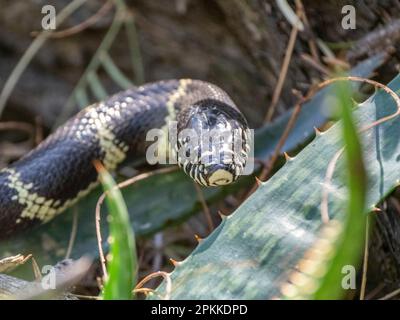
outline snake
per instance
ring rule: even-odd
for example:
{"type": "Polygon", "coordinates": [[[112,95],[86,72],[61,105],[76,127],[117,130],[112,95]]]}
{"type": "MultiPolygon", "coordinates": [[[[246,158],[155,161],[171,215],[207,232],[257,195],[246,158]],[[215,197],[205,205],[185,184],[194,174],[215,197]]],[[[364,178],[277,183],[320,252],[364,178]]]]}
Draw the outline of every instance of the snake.
{"type": "Polygon", "coordinates": [[[9,238],[35,225],[46,223],[81,199],[98,184],[99,175],[93,164],[95,160],[100,161],[107,170],[113,172],[121,164],[134,159],[148,155],[148,151],[152,146],[156,157],[168,151],[168,159],[175,160],[185,173],[198,184],[209,187],[226,185],[235,182],[242,173],[248,160],[251,141],[248,124],[245,118],[233,101],[223,89],[206,81],[191,79],[173,79],[148,83],[127,89],[83,109],[59,127],[44,140],[25,155],[0,171],[0,239],[9,238]],[[176,139],[171,142],[163,136],[148,140],[148,134],[151,130],[168,133],[172,122],[176,128],[176,139]],[[221,132],[236,133],[225,139],[217,139],[212,144],[209,139],[221,132]],[[193,133],[201,137],[196,140],[193,133]],[[192,134],[183,135],[186,130],[192,134]]]}

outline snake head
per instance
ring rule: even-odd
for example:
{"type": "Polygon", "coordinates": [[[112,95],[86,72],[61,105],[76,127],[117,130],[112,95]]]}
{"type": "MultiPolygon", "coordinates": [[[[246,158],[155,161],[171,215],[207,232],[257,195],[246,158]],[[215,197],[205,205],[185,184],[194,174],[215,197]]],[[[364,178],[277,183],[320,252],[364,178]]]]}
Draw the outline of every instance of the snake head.
{"type": "Polygon", "coordinates": [[[186,114],[182,115],[179,122],[177,143],[178,163],[189,176],[202,186],[217,186],[226,185],[236,181],[243,172],[248,157],[248,153],[250,149],[250,130],[245,119],[237,109],[220,101],[211,99],[207,99],[199,102],[192,106],[186,114]]]}

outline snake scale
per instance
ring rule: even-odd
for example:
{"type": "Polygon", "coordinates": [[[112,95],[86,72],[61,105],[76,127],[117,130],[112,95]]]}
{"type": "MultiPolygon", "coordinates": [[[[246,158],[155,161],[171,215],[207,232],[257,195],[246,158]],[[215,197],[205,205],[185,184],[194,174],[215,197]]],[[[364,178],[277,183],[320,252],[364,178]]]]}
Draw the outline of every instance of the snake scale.
{"type": "Polygon", "coordinates": [[[175,145],[168,146],[176,151],[179,166],[194,180],[201,185],[210,186],[229,184],[236,180],[242,172],[247,160],[250,141],[247,122],[234,103],[224,91],[215,85],[200,80],[182,79],[179,80],[167,80],[150,83],[118,93],[104,101],[88,106],[70,119],[25,156],[0,171],[0,239],[7,238],[34,225],[44,223],[71,206],[86,194],[97,184],[98,174],[93,165],[94,160],[100,160],[108,171],[113,171],[123,161],[145,155],[149,143],[146,139],[147,132],[154,128],[165,129],[169,122],[176,121],[178,133],[188,128],[201,135],[211,130],[234,129],[240,133],[242,150],[239,154],[232,148],[232,138],[217,144],[218,159],[207,160],[203,149],[205,145],[201,143],[191,146],[195,155],[193,162],[179,156],[179,152],[189,140],[180,138],[175,145]]]}

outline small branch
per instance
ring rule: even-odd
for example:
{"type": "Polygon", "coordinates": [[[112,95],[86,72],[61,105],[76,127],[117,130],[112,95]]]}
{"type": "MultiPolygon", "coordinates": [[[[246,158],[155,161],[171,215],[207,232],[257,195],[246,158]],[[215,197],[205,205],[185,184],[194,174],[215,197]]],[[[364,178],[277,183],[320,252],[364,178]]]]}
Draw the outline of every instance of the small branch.
{"type": "Polygon", "coordinates": [[[323,61],[328,65],[330,65],[334,67],[336,67],[336,69],[343,70],[349,70],[351,66],[350,65],[350,64],[342,60],[335,57],[334,58],[330,57],[323,57],[323,61]]]}
{"type": "Polygon", "coordinates": [[[293,27],[302,31],[304,30],[304,26],[302,22],[299,17],[299,9],[297,6],[297,12],[295,13],[287,2],[286,0],[276,0],[276,3],[278,7],[279,8],[286,19],[293,27]]]}
{"type": "MultiPolygon", "coordinates": [[[[0,117],[12,92],[15,86],[28,65],[36,54],[46,41],[51,33],[52,32],[47,31],[45,32],[41,32],[39,36],[34,40],[26,51],[13,70],[7,80],[0,94],[0,117]]],[[[60,24],[69,16],[86,2],[86,0],[74,0],[67,5],[56,17],[59,24],[60,24]]]]}
{"type": "MultiPolygon", "coordinates": [[[[99,198],[96,205],[95,214],[96,234],[99,253],[100,259],[101,264],[104,278],[107,279],[108,275],[105,263],[107,262],[105,258],[104,253],[102,246],[102,240],[100,222],[101,216],[100,214],[101,210],[101,206],[108,192],[103,192],[99,198]]],[[[117,188],[121,189],[151,176],[170,172],[178,170],[177,167],[167,167],[164,168],[140,174],[134,177],[117,184],[114,188],[117,188]]]]}
{"type": "Polygon", "coordinates": [[[33,136],[35,131],[35,127],[30,124],[25,122],[11,121],[7,121],[9,122],[0,122],[0,131],[12,130],[16,130],[23,131],[33,136]]]}
{"type": "Polygon", "coordinates": [[[325,75],[328,76],[330,73],[329,69],[327,68],[318,61],[316,60],[311,56],[307,54],[301,54],[300,57],[301,59],[314,68],[325,75]]]}
{"type": "Polygon", "coordinates": [[[73,218],[71,231],[68,246],[67,251],[65,257],[65,259],[71,258],[70,257],[75,241],[77,232],[78,220],[78,209],[75,207],[73,210],[73,218]]]}
{"type": "MultiPolygon", "coordinates": [[[[396,117],[400,114],[400,99],[394,91],[385,85],[376,81],[364,78],[352,76],[346,77],[339,77],[327,80],[317,85],[317,87],[311,90],[308,95],[309,97],[313,96],[315,92],[326,86],[335,82],[342,81],[351,81],[367,83],[372,85],[383,90],[392,97],[396,104],[397,108],[396,112],[390,115],[384,117],[372,123],[361,128],[358,132],[362,133],[372,128],[392,119],[396,117]]],[[[344,150],[342,147],[334,156],[328,165],[328,168],[325,177],[323,185],[321,205],[321,213],[322,221],[325,223],[329,221],[328,199],[329,193],[329,189],[335,168],[337,162],[344,150]]]]}
{"type": "MultiPolygon", "coordinates": [[[[161,269],[163,254],[162,250],[164,245],[164,237],[162,232],[159,232],[154,235],[153,240],[153,247],[155,252],[154,253],[152,259],[152,272],[155,272],[161,269]]],[[[150,282],[149,285],[152,286],[153,282],[150,282]]]]}
{"type": "Polygon", "coordinates": [[[82,97],[84,97],[84,93],[87,82],[87,78],[90,73],[96,71],[101,63],[101,57],[102,53],[108,51],[112,44],[120,29],[123,22],[126,18],[126,13],[124,5],[118,1],[117,4],[117,9],[112,23],[102,41],[100,45],[93,56],[89,64],[85,70],[83,74],[76,85],[67,102],[61,113],[57,119],[52,129],[54,130],[57,127],[68,117],[69,117],[72,110],[77,93],[79,92],[82,97]]]}
{"type": "MultiPolygon", "coordinates": [[[[81,32],[94,24],[101,18],[112,8],[114,4],[114,0],[107,0],[103,5],[96,13],[84,21],[70,28],[60,31],[53,31],[49,36],[49,38],[58,38],[56,39],[67,37],[78,33],[81,32]]],[[[31,35],[36,37],[41,33],[37,31],[32,31],[31,35]]]]}
{"type": "Polygon", "coordinates": [[[400,294],[400,288],[398,289],[397,289],[381,298],[378,300],[387,300],[392,298],[400,294]]]}
{"type": "Polygon", "coordinates": [[[211,214],[206,202],[204,196],[203,192],[198,184],[194,182],[194,186],[195,186],[198,197],[199,200],[202,206],[205,217],[208,224],[209,231],[212,232],[214,229],[214,225],[213,223],[211,214]]]}
{"type": "Polygon", "coordinates": [[[38,116],[36,117],[35,118],[35,144],[38,145],[39,145],[41,141],[43,141],[44,138],[42,122],[40,117],[38,116]]]}
{"type": "Polygon", "coordinates": [[[363,266],[362,279],[360,293],[360,300],[364,300],[365,299],[365,295],[367,279],[368,264],[369,250],[369,221],[368,216],[367,216],[365,229],[366,228],[365,244],[364,251],[363,266]]]}
{"type": "Polygon", "coordinates": [[[367,294],[365,298],[366,300],[370,300],[374,298],[380,291],[382,291],[385,286],[383,283],[381,283],[375,287],[372,291],[367,294]]]}
{"type": "MultiPolygon", "coordinates": [[[[295,124],[301,110],[301,105],[307,100],[304,98],[300,98],[296,104],[294,108],[290,118],[286,126],[284,131],[279,140],[277,145],[274,150],[273,154],[270,159],[268,163],[264,166],[258,178],[259,180],[264,181],[268,178],[275,163],[281,153],[281,150],[295,124]]],[[[256,183],[246,196],[247,198],[251,194],[258,188],[258,184],[256,183]]]]}
{"type": "Polygon", "coordinates": [[[396,19],[391,21],[386,25],[370,32],[356,42],[348,52],[346,58],[351,61],[353,61],[362,56],[372,53],[376,52],[385,51],[385,47],[388,47],[388,44],[395,44],[400,37],[400,19],[396,19]]]}
{"type": "Polygon", "coordinates": [[[318,52],[318,50],[314,33],[311,28],[304,8],[303,4],[301,0],[296,0],[296,5],[299,9],[299,16],[302,20],[304,23],[307,35],[308,33],[309,35],[309,39],[307,40],[310,51],[313,59],[316,63],[320,63],[320,58],[318,52]]]}
{"type": "Polygon", "coordinates": [[[276,107],[280,97],[283,86],[287,73],[294,47],[297,36],[298,30],[297,26],[294,26],[292,29],[284,58],[279,76],[278,81],[273,94],[271,103],[268,109],[264,122],[270,122],[273,116],[276,107]]]}
{"type": "MultiPolygon", "coordinates": [[[[150,280],[160,276],[163,277],[166,283],[166,293],[164,297],[163,296],[163,300],[169,300],[172,288],[172,283],[171,278],[169,274],[163,271],[159,271],[150,274],[141,280],[136,286],[134,290],[134,292],[138,292],[143,286],[146,283],[150,280]]],[[[148,289],[150,290],[154,292],[152,289],[148,289]]],[[[142,289],[146,289],[148,288],[144,288],[142,289]]]]}
{"type": "Polygon", "coordinates": [[[342,154],[343,154],[344,148],[343,148],[338,152],[337,152],[328,165],[323,185],[322,186],[323,188],[321,206],[320,204],[321,218],[324,224],[328,223],[330,219],[328,209],[328,198],[330,187],[329,189],[330,185],[334,172],[336,163],[342,154]]]}
{"type": "Polygon", "coordinates": [[[31,258],[32,258],[32,254],[25,256],[21,254],[16,255],[0,259],[0,272],[10,272],[18,266],[24,264],[31,258]]]}
{"type": "Polygon", "coordinates": [[[35,279],[41,281],[42,279],[42,274],[38,264],[33,256],[33,254],[31,259],[32,263],[32,267],[35,279]]]}

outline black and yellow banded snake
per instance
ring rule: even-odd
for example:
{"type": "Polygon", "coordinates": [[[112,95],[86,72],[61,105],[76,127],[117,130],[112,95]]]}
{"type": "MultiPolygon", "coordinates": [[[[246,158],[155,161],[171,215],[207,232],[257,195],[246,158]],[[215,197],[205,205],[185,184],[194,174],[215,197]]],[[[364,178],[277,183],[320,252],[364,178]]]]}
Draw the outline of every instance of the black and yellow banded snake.
{"type": "MultiPolygon", "coordinates": [[[[228,95],[217,86],[200,80],[182,79],[160,81],[147,84],[118,93],[106,100],[87,107],[65,123],[34,149],[19,160],[0,171],[0,239],[9,237],[35,224],[46,222],[72,205],[81,198],[97,184],[98,175],[93,165],[93,160],[100,160],[108,170],[112,171],[122,162],[128,159],[144,155],[149,145],[145,135],[151,128],[164,128],[169,121],[176,121],[178,133],[188,127],[201,135],[214,129],[226,128],[238,130],[243,140],[240,155],[234,154],[230,139],[217,146],[218,161],[207,162],[202,153],[202,144],[198,144],[196,151],[196,162],[184,161],[177,155],[178,163],[191,178],[200,184],[208,186],[224,185],[234,182],[242,172],[248,157],[249,139],[247,122],[228,95]]],[[[175,150],[181,149],[186,142],[178,140],[175,150]]]]}

